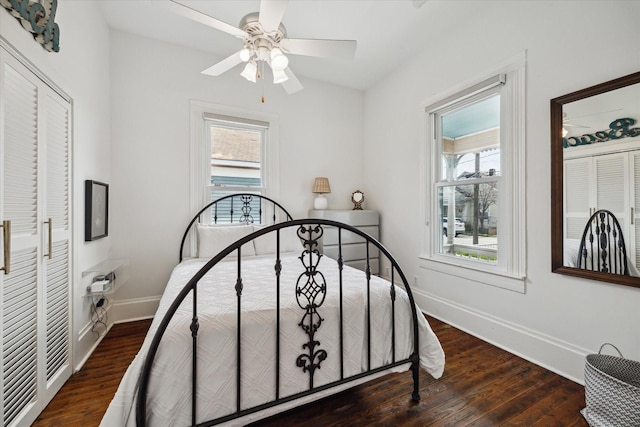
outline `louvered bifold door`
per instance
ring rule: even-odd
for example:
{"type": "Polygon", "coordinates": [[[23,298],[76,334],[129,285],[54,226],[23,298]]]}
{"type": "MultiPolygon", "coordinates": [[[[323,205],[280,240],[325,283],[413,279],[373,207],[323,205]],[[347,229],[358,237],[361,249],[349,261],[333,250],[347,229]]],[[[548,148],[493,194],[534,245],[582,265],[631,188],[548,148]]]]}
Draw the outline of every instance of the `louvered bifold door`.
{"type": "Polygon", "coordinates": [[[71,374],[71,254],[71,169],[70,164],[71,104],[18,60],[0,47],[0,215],[2,251],[0,260],[3,264],[0,274],[0,299],[2,376],[2,427],[30,426],[71,374]]]}
{"type": "Polygon", "coordinates": [[[631,192],[630,203],[631,231],[629,237],[630,241],[626,241],[627,251],[629,257],[636,268],[640,269],[640,149],[629,153],[630,159],[630,163],[631,173],[630,171],[632,190],[631,192]]]}
{"type": "Polygon", "coordinates": [[[70,312],[70,243],[71,239],[70,218],[70,123],[71,111],[70,104],[53,92],[49,92],[41,104],[45,127],[46,163],[46,182],[42,184],[46,194],[46,207],[42,223],[44,236],[43,259],[45,276],[42,296],[46,313],[43,317],[44,345],[42,350],[43,382],[45,386],[44,399],[47,403],[52,398],[70,375],[72,370],[70,344],[71,329],[70,312]]]}
{"type": "Polygon", "coordinates": [[[629,219],[629,212],[627,212],[627,204],[629,191],[628,172],[628,158],[626,153],[617,153],[608,155],[594,156],[594,162],[596,182],[596,209],[606,209],[612,212],[616,217],[624,229],[628,229],[629,219]]]}
{"type": "Polygon", "coordinates": [[[2,257],[3,271],[0,271],[1,324],[2,332],[1,352],[2,362],[2,426],[25,425],[39,413],[38,356],[38,283],[41,273],[38,269],[42,234],[38,222],[38,86],[39,80],[15,60],[0,49],[0,81],[2,85],[0,93],[0,168],[0,219],[2,223],[2,257]],[[11,235],[7,245],[6,238],[11,235]]]}
{"type": "Polygon", "coordinates": [[[590,192],[592,165],[590,158],[581,158],[577,159],[564,160],[564,210],[565,214],[564,219],[564,228],[565,238],[576,240],[581,239],[585,225],[592,212],[592,199],[590,192]]]}

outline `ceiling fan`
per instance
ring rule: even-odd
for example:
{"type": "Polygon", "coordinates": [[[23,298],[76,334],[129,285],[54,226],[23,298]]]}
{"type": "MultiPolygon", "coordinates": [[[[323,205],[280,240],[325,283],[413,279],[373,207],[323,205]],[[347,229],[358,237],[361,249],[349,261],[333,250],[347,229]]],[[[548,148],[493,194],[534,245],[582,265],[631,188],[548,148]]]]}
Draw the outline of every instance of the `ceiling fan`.
{"type": "Polygon", "coordinates": [[[201,72],[205,75],[218,76],[242,63],[246,64],[241,74],[245,79],[255,83],[258,78],[264,78],[265,64],[272,70],[274,84],[281,84],[289,95],[303,89],[302,85],[288,66],[289,61],[286,54],[331,58],[350,59],[354,57],[357,44],[356,40],[298,39],[287,38],[286,30],[281,21],[290,0],[261,0],[259,12],[249,13],[242,18],[237,28],[233,26],[187,6],[175,0],[171,0],[168,4],[175,13],[234,36],[243,40],[242,49],[201,72]]]}
{"type": "Polygon", "coordinates": [[[577,124],[572,121],[576,119],[583,121],[588,121],[584,119],[591,119],[595,117],[614,112],[621,111],[623,108],[616,108],[618,109],[613,109],[586,114],[584,114],[574,117],[569,118],[566,111],[562,113],[563,125],[563,137],[565,137],[571,132],[566,128],[575,128],[592,129],[594,126],[583,124],[577,124]]]}

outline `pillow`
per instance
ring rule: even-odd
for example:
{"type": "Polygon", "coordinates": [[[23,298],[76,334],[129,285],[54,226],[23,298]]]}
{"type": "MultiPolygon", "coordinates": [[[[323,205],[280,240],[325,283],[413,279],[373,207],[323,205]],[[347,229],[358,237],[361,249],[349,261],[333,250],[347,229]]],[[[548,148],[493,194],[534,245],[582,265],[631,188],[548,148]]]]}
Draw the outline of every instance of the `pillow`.
{"type": "Polygon", "coordinates": [[[579,251],[580,239],[564,239],[564,266],[575,267],[578,265],[579,251]]]}
{"type": "MultiPolygon", "coordinates": [[[[293,227],[280,228],[280,252],[301,252],[303,248],[301,241],[297,235],[298,226],[293,227]]],[[[271,254],[276,252],[276,232],[274,231],[254,239],[255,251],[257,255],[271,254]]],[[[266,225],[254,225],[253,228],[255,232],[266,227],[266,225]]]]}
{"type": "MultiPolygon", "coordinates": [[[[205,225],[197,224],[198,246],[198,257],[203,258],[212,258],[229,245],[253,232],[253,225],[205,225]]],[[[256,255],[255,249],[252,242],[242,245],[241,252],[242,256],[252,256],[256,255]]],[[[237,251],[233,251],[228,257],[237,258],[237,251]]]]}

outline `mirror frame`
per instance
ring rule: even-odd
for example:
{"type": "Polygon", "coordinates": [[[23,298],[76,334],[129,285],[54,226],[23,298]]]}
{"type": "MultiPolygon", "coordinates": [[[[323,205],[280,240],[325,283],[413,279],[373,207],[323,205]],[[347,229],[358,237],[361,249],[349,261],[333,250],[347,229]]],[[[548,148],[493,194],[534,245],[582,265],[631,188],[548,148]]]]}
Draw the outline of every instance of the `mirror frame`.
{"type": "Polygon", "coordinates": [[[640,83],[640,71],[632,74],[625,76],[555,98],[550,101],[551,128],[551,242],[552,272],[582,278],[636,287],[640,287],[640,277],[627,276],[564,266],[564,243],[563,220],[564,192],[563,173],[564,165],[562,137],[563,119],[562,121],[563,105],[576,101],[635,84],[640,83]]]}

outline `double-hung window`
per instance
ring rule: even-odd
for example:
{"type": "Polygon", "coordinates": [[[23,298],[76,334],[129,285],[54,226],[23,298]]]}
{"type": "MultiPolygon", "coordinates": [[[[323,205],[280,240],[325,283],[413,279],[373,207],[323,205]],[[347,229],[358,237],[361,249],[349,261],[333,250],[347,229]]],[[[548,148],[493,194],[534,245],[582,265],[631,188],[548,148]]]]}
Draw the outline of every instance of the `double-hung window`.
{"type": "Polygon", "coordinates": [[[425,107],[428,133],[427,140],[428,173],[425,203],[427,234],[426,255],[427,267],[510,289],[524,291],[524,223],[524,63],[445,96],[425,107]]]}
{"type": "MultiPolygon", "coordinates": [[[[191,202],[192,212],[196,212],[206,204],[229,194],[240,193],[257,194],[277,199],[278,195],[278,134],[278,121],[276,116],[268,114],[252,112],[230,107],[196,101],[191,102],[191,202]]],[[[237,197],[217,204],[217,210],[211,209],[201,220],[206,223],[236,223],[242,215],[241,209],[246,209],[237,197]]],[[[269,215],[256,197],[250,204],[253,221],[260,223],[269,215]]]]}
{"type": "MultiPolygon", "coordinates": [[[[212,201],[233,193],[265,194],[264,178],[263,155],[268,133],[269,123],[232,117],[209,114],[204,115],[210,155],[210,171],[207,175],[207,181],[205,187],[206,196],[212,201]]],[[[231,216],[232,212],[239,211],[240,205],[235,209],[231,204],[238,201],[230,198],[219,204],[216,210],[211,211],[211,222],[218,223],[233,223],[235,219],[231,216]]],[[[251,201],[250,206],[252,212],[260,212],[259,198],[251,201]]]]}

